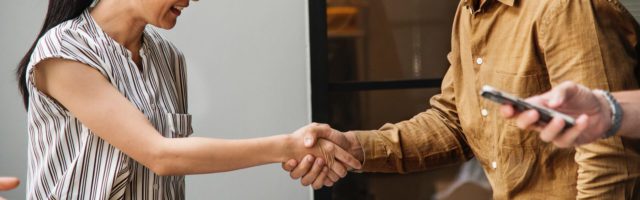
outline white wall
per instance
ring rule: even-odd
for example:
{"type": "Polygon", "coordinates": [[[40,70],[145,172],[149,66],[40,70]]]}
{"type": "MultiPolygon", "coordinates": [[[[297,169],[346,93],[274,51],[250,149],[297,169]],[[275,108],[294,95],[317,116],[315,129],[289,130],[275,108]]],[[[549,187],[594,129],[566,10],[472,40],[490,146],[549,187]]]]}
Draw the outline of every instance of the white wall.
{"type": "MultiPolygon", "coordinates": [[[[307,1],[293,0],[247,0],[243,1],[229,0],[204,0],[191,3],[191,7],[185,9],[174,30],[163,33],[187,55],[189,81],[190,111],[194,118],[195,137],[248,138],[291,132],[310,121],[309,75],[307,25],[307,1]]],[[[20,0],[2,6],[0,10],[0,78],[0,131],[0,175],[17,176],[26,182],[26,142],[25,117],[13,76],[14,67],[39,30],[47,5],[47,0],[20,0]]],[[[310,190],[289,179],[278,165],[274,164],[235,172],[187,177],[187,199],[310,199],[310,190]]],[[[17,190],[0,194],[10,199],[24,199],[24,186],[17,190]]]]}
{"type": "Polygon", "coordinates": [[[27,148],[26,115],[14,76],[14,71],[17,64],[24,54],[28,49],[35,38],[42,24],[43,18],[46,11],[47,2],[40,0],[23,0],[4,5],[0,9],[0,44],[0,95],[0,129],[0,176],[18,176],[23,182],[18,189],[10,192],[0,192],[0,196],[10,199],[24,199],[25,195],[24,184],[26,183],[27,163],[27,148]]]}

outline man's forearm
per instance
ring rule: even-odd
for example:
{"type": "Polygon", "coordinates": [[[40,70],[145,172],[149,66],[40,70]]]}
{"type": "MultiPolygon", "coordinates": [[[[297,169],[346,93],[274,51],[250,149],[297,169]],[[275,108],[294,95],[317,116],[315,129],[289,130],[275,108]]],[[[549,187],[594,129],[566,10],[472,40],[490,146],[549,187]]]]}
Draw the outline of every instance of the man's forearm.
{"type": "Polygon", "coordinates": [[[623,112],[622,124],[620,129],[617,135],[625,137],[636,138],[640,138],[640,132],[637,131],[640,130],[640,90],[633,90],[635,91],[614,92],[613,95],[620,104],[622,108],[623,112]]]}
{"type": "Polygon", "coordinates": [[[347,132],[343,134],[345,135],[345,136],[349,142],[350,146],[350,148],[346,150],[362,163],[364,160],[364,151],[362,146],[359,142],[356,137],[356,133],[354,132],[347,132]]]}

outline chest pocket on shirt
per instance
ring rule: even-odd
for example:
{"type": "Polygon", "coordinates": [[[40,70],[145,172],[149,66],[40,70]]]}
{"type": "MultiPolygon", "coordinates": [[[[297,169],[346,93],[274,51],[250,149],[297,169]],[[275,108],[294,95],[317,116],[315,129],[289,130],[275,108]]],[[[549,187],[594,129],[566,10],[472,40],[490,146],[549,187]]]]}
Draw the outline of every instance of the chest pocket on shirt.
{"type": "Polygon", "coordinates": [[[165,113],[165,118],[166,122],[165,125],[167,126],[165,130],[168,131],[169,135],[168,136],[172,138],[181,138],[188,137],[193,133],[192,124],[192,116],[189,114],[167,113],[165,113]]]}
{"type": "MultiPolygon", "coordinates": [[[[550,89],[549,79],[545,72],[539,72],[521,75],[519,74],[510,74],[497,71],[493,73],[489,84],[503,91],[521,98],[525,98],[542,93],[550,89]]],[[[540,142],[538,138],[538,134],[532,131],[523,131],[518,128],[515,123],[515,120],[508,120],[499,116],[498,109],[498,105],[489,101],[485,101],[484,104],[494,110],[491,122],[490,123],[491,128],[500,134],[500,139],[497,141],[504,146],[518,147],[537,146],[540,142]]]]}

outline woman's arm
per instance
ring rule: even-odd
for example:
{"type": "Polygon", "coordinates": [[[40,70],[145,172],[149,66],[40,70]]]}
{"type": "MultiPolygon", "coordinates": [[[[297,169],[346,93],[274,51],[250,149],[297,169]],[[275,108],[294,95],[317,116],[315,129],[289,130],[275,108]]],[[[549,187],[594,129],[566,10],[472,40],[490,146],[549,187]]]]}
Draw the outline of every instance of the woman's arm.
{"type": "MultiPolygon", "coordinates": [[[[347,153],[327,142],[312,149],[306,149],[302,143],[302,134],[280,135],[261,138],[238,140],[230,140],[199,138],[183,138],[175,139],[162,137],[142,113],[133,105],[96,70],[82,63],[59,59],[52,59],[41,62],[37,67],[34,75],[37,88],[57,101],[75,116],[95,134],[137,161],[144,165],[159,175],[177,175],[222,172],[270,163],[283,162],[291,158],[299,160],[305,155],[310,154],[328,159],[334,156],[354,168],[359,168],[359,163],[347,153]]],[[[310,126],[297,131],[321,131],[310,126]]]]}

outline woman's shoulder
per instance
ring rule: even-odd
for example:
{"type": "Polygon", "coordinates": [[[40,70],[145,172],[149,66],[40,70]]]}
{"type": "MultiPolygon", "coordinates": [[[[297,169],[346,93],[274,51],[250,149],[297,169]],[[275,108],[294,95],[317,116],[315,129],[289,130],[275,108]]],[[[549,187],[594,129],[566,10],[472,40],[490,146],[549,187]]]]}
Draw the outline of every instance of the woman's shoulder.
{"type": "Polygon", "coordinates": [[[30,61],[28,65],[28,69],[32,68],[42,61],[51,58],[59,58],[81,62],[86,64],[104,70],[100,67],[101,57],[100,48],[98,44],[99,37],[95,28],[86,18],[85,13],[78,17],[61,23],[53,27],[40,37],[36,43],[33,53],[31,54],[30,61]]]}
{"type": "Polygon", "coordinates": [[[35,48],[45,52],[56,53],[62,53],[63,49],[71,50],[72,49],[92,49],[97,39],[95,35],[95,31],[92,31],[89,23],[88,23],[80,17],[69,20],[66,21],[53,27],[40,37],[35,48]]]}

